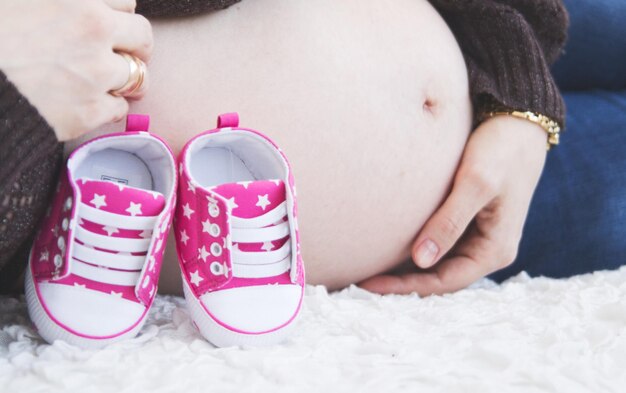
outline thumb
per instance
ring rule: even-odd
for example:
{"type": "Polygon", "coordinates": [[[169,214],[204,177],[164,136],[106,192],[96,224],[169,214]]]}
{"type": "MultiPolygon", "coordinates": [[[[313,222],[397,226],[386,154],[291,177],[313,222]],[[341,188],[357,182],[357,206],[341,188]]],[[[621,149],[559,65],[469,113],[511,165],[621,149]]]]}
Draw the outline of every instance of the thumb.
{"type": "Polygon", "coordinates": [[[483,187],[477,182],[473,182],[469,179],[460,179],[455,182],[451,193],[441,206],[425,224],[413,245],[412,255],[414,261],[418,267],[426,269],[432,266],[455,245],[476,215],[487,203],[492,194],[489,190],[483,187]]]}

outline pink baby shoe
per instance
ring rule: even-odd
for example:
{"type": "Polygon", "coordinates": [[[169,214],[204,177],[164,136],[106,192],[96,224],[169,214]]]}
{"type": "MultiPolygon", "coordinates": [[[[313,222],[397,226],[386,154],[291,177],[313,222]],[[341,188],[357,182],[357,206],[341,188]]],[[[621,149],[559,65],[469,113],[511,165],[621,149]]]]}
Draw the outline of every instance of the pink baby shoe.
{"type": "Polygon", "coordinates": [[[183,278],[184,291],[191,316],[203,336],[216,346],[249,345],[271,345],[285,338],[293,326],[302,304],[304,284],[304,268],[301,257],[296,216],[296,196],[293,177],[285,156],[271,140],[259,132],[238,127],[238,117],[236,112],[219,116],[217,129],[203,132],[188,142],[180,155],[179,164],[180,175],[179,200],[174,221],[177,250],[183,278]]]}
{"type": "Polygon", "coordinates": [[[82,347],[97,348],[122,339],[134,337],[142,327],[155,296],[165,242],[175,203],[177,177],[175,160],[165,141],[147,132],[149,117],[140,115],[128,115],[126,132],[103,136],[84,143],[72,153],[61,176],[52,205],[44,220],[31,250],[25,284],[29,314],[42,337],[49,342],[59,339],[82,347]]]}

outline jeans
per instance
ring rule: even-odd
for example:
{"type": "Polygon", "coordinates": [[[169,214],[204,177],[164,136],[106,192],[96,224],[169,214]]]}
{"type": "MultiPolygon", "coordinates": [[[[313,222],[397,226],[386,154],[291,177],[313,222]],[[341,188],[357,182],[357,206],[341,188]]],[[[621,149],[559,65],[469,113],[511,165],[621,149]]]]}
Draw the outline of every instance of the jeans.
{"type": "Polygon", "coordinates": [[[561,144],[549,152],[545,168],[533,198],[523,233],[517,258],[512,265],[490,276],[499,282],[524,270],[532,276],[546,276],[558,278],[600,270],[616,268],[626,263],[626,24],[622,22],[626,15],[626,0],[565,0],[570,14],[569,38],[564,55],[553,68],[555,78],[563,93],[567,108],[566,128],[562,134],[561,144]]]}

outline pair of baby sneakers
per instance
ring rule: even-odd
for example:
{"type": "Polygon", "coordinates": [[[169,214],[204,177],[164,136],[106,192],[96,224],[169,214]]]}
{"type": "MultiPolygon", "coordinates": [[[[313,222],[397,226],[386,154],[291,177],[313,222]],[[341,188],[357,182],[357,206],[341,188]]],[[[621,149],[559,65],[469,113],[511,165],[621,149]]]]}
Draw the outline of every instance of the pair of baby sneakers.
{"type": "Polygon", "coordinates": [[[83,347],[96,348],[137,335],[155,298],[166,239],[172,219],[185,296],[191,317],[202,335],[216,346],[247,345],[269,345],[281,341],[293,327],[302,304],[304,285],[304,268],[300,253],[294,180],[286,157],[269,138],[254,130],[239,128],[237,113],[219,115],[217,128],[200,134],[189,141],[181,153],[177,164],[170,149],[163,140],[148,132],[148,116],[128,115],[126,132],[108,135],[86,142],[72,153],[61,175],[54,199],[32,247],[25,283],[29,314],[42,337],[49,342],[59,339],[83,347]]]}

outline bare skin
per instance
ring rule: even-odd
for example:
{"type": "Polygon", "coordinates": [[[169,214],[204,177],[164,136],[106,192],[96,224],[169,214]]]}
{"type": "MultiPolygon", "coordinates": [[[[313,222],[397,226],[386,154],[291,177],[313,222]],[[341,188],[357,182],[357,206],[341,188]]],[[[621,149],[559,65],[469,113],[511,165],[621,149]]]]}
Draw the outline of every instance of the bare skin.
{"type": "MultiPolygon", "coordinates": [[[[116,52],[126,52],[146,61],[150,58],[152,47],[152,33],[150,24],[143,16],[134,14],[135,0],[97,0],[82,2],[71,0],[8,0],[0,2],[0,13],[2,20],[0,29],[0,68],[52,127],[60,141],[66,141],[82,135],[85,131],[124,117],[129,107],[126,98],[113,96],[108,92],[124,85],[128,79],[129,67],[128,62],[116,52]]],[[[143,91],[138,91],[133,98],[141,98],[143,91]]]]}
{"type": "MultiPolygon", "coordinates": [[[[248,0],[221,12],[184,19],[153,21],[155,45],[150,65],[151,87],[144,99],[131,105],[131,112],[152,114],[151,130],[165,137],[176,152],[197,132],[214,127],[217,113],[239,111],[242,125],[265,132],[283,148],[292,164],[298,185],[302,244],[309,284],[325,284],[333,290],[387,271],[410,257],[411,245],[418,231],[446,196],[470,131],[471,115],[466,68],[459,47],[444,21],[426,0],[364,1],[306,1],[248,0]]],[[[170,293],[181,292],[174,246],[171,238],[161,277],[161,290],[170,293]]],[[[123,125],[115,124],[97,132],[119,130],[123,125]]]]}

